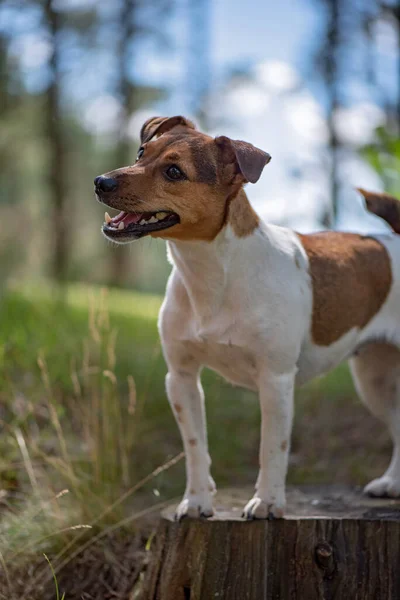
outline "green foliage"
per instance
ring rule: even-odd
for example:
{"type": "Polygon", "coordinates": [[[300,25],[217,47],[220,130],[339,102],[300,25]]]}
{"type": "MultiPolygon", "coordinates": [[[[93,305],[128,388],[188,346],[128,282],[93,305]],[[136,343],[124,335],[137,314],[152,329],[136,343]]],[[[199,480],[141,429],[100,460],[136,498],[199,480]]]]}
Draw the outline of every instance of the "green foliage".
{"type": "Polygon", "coordinates": [[[400,138],[383,127],[378,127],[375,132],[375,138],[373,142],[361,148],[360,154],[370,165],[376,172],[382,180],[385,191],[392,194],[400,196],[400,138]]]}

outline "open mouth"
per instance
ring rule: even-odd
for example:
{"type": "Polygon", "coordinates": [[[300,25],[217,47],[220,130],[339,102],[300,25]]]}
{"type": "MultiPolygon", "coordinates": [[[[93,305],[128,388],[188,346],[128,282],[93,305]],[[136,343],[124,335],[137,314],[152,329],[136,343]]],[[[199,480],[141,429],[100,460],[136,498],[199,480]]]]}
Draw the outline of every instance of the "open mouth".
{"type": "Polygon", "coordinates": [[[111,239],[124,239],[128,238],[137,239],[151,232],[166,229],[180,222],[179,216],[176,213],[165,211],[133,213],[122,211],[112,219],[106,211],[105,216],[105,221],[102,228],[104,235],[111,239]]]}

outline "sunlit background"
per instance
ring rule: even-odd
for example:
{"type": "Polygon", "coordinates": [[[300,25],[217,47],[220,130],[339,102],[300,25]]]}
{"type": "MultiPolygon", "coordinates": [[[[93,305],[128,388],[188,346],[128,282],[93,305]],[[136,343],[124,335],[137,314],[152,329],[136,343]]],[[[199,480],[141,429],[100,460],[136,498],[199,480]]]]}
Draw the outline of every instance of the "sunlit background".
{"type": "Polygon", "coordinates": [[[168,270],[162,244],[147,239],[124,250],[109,245],[99,233],[104,211],[94,201],[92,181],[96,174],[134,162],[141,123],[150,116],[182,114],[194,119],[203,130],[249,141],[271,153],[273,159],[256,186],[248,186],[248,193],[256,209],[271,222],[288,225],[304,232],[330,227],[361,231],[382,230],[386,226],[366,214],[353,186],[397,192],[399,152],[397,141],[400,115],[399,15],[395,1],[284,0],[280,2],[225,0],[155,0],[148,2],[137,0],[58,0],[54,2],[4,0],[0,6],[1,124],[0,251],[3,281],[6,276],[21,278],[42,276],[133,286],[143,290],[162,292],[168,270]]]}
{"type": "MultiPolygon", "coordinates": [[[[184,492],[184,467],[181,440],[165,395],[165,366],[157,331],[157,316],[169,271],[164,243],[147,238],[124,247],[113,245],[100,234],[105,208],[94,200],[93,179],[99,174],[135,162],[141,124],[152,115],[184,115],[194,120],[202,130],[251,142],[273,155],[259,182],[246,188],[253,205],[266,220],[305,232],[333,228],[363,232],[386,231],[387,225],[365,211],[354,186],[400,194],[400,10],[393,0],[1,0],[0,15],[0,597],[55,600],[53,576],[42,553],[47,551],[66,599],[119,597],[123,600],[135,598],[156,518],[145,529],[136,522],[139,515],[155,513],[184,492]]],[[[288,476],[289,484],[362,485],[383,473],[390,460],[391,442],[386,428],[361,406],[345,364],[298,391],[288,476]]],[[[205,390],[212,472],[219,488],[234,486],[249,498],[257,476],[260,414],[255,394],[233,387],[205,369],[202,379],[205,390]]]]}

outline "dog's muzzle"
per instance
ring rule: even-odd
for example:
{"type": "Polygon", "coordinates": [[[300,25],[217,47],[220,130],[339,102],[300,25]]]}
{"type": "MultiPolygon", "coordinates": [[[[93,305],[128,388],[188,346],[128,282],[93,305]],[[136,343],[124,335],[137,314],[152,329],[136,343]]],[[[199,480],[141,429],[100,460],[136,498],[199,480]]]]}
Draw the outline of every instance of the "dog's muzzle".
{"type": "MultiPolygon", "coordinates": [[[[140,238],[153,232],[160,231],[172,227],[180,222],[179,216],[175,213],[161,208],[152,212],[132,211],[122,211],[117,215],[112,217],[106,212],[102,230],[103,234],[109,239],[117,243],[127,243],[140,238]]],[[[118,182],[114,179],[103,175],[99,175],[94,180],[95,192],[97,200],[103,204],[118,209],[119,200],[111,193],[116,191],[118,187],[118,182]]]]}

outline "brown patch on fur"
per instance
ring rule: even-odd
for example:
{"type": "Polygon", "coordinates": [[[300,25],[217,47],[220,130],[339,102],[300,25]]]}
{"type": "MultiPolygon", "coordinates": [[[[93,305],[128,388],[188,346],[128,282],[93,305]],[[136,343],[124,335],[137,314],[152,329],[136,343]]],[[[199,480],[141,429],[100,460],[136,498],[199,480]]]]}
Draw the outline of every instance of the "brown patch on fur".
{"type": "Polygon", "coordinates": [[[212,184],[217,184],[217,166],[215,158],[209,146],[202,143],[197,139],[191,139],[189,146],[192,157],[193,163],[196,169],[197,181],[201,183],[212,184]]]}
{"type": "Polygon", "coordinates": [[[182,406],[180,404],[176,403],[173,404],[173,405],[175,409],[178,414],[182,412],[182,406]]]}
{"type": "Polygon", "coordinates": [[[196,490],[194,488],[190,488],[189,492],[191,495],[195,495],[196,494],[196,490]]]}
{"type": "Polygon", "coordinates": [[[241,238],[252,234],[255,229],[259,226],[260,220],[257,214],[251,206],[247,198],[245,191],[242,188],[237,195],[230,201],[228,211],[227,220],[237,237],[241,238]]]}
{"type": "Polygon", "coordinates": [[[281,449],[282,451],[286,451],[288,446],[288,442],[286,441],[287,440],[283,441],[281,445],[281,449]]]}
{"type": "Polygon", "coordinates": [[[141,144],[145,143],[151,140],[154,136],[162,134],[177,127],[184,128],[195,129],[194,123],[182,116],[175,116],[170,118],[162,117],[153,117],[147,120],[142,126],[140,134],[141,144]]]}
{"type": "Polygon", "coordinates": [[[372,213],[385,220],[396,233],[400,233],[400,202],[396,198],[385,193],[370,192],[361,188],[357,188],[358,190],[364,197],[367,210],[372,213]]]}
{"type": "Polygon", "coordinates": [[[197,443],[198,443],[196,438],[193,438],[189,439],[189,444],[193,447],[197,445],[197,443]]]}
{"type": "Polygon", "coordinates": [[[374,386],[374,387],[381,388],[383,387],[385,382],[385,378],[382,376],[376,376],[373,380],[372,382],[374,386]]]}
{"type": "Polygon", "coordinates": [[[392,283],[392,275],[390,259],[386,249],[380,242],[373,238],[349,233],[327,232],[308,235],[298,235],[308,256],[313,293],[313,309],[311,330],[313,341],[319,346],[328,346],[336,341],[353,328],[364,328],[379,310],[387,297],[392,283]]]}

